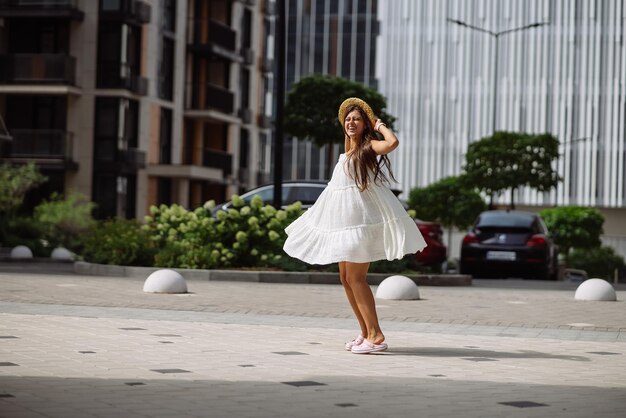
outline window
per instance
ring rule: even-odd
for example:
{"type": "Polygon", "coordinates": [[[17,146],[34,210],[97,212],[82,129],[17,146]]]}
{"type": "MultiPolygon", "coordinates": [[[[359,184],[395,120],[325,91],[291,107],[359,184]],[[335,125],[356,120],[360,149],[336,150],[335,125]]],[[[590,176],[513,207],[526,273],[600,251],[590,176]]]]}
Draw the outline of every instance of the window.
{"type": "Polygon", "coordinates": [[[162,0],[163,4],[163,15],[162,26],[164,30],[172,32],[176,32],[176,0],[162,0]]]}
{"type": "Polygon", "coordinates": [[[98,88],[123,88],[130,89],[135,87],[133,84],[140,73],[141,39],[141,28],[113,22],[108,22],[100,21],[98,31],[98,51],[97,84],[98,88]],[[127,52],[123,55],[119,54],[123,50],[127,52]]]}
{"type": "Polygon", "coordinates": [[[251,49],[252,31],[252,12],[247,8],[245,8],[242,19],[242,49],[251,49]]]}
{"type": "Polygon", "coordinates": [[[100,7],[102,11],[116,11],[120,10],[121,6],[121,1],[123,0],[101,0],[101,2],[100,7]]]}
{"type": "Polygon", "coordinates": [[[171,164],[172,131],[172,110],[165,108],[161,108],[160,130],[159,141],[159,164],[171,164]]]}
{"type": "Polygon", "coordinates": [[[239,157],[240,155],[239,163],[240,169],[244,169],[248,168],[249,146],[249,133],[247,129],[241,129],[240,134],[240,142],[239,157]]]}
{"type": "Polygon", "coordinates": [[[166,36],[162,36],[162,46],[159,79],[159,97],[162,99],[171,101],[173,98],[174,63],[174,40],[166,36]]]}
{"type": "Polygon", "coordinates": [[[241,98],[241,109],[245,110],[249,108],[250,84],[250,71],[242,67],[240,74],[241,98]]]}

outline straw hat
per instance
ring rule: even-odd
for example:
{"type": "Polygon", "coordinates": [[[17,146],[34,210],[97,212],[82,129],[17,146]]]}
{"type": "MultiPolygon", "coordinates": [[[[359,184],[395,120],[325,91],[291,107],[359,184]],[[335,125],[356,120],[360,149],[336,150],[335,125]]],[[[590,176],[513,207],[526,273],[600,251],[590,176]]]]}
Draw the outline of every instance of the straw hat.
{"type": "Polygon", "coordinates": [[[374,114],[370,106],[364,101],[356,97],[352,97],[345,100],[340,106],[338,113],[338,118],[341,125],[344,123],[346,115],[347,110],[354,105],[359,106],[366,114],[373,128],[375,125],[377,119],[374,114]]]}

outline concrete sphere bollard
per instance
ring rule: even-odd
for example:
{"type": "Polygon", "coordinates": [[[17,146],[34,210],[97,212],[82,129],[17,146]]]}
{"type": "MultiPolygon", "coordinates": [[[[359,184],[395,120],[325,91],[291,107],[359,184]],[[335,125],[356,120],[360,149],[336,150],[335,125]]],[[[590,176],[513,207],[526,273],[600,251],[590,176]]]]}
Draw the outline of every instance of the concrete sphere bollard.
{"type": "Polygon", "coordinates": [[[31,259],[33,258],[33,254],[31,250],[26,246],[22,245],[18,245],[11,250],[10,257],[12,259],[31,259]]]}
{"type": "Polygon", "coordinates": [[[144,284],[143,291],[150,293],[187,293],[187,286],[183,277],[176,271],[168,269],[162,269],[154,272],[147,278],[144,284]]]}
{"type": "Polygon", "coordinates": [[[575,300],[596,301],[617,301],[616,293],[612,285],[603,279],[596,278],[592,278],[585,281],[579,285],[575,293],[575,300]]]}
{"type": "Polygon", "coordinates": [[[65,248],[61,247],[56,247],[58,248],[53,249],[50,258],[56,260],[70,261],[73,260],[74,256],[70,251],[65,248]]]}
{"type": "Polygon", "coordinates": [[[394,275],[383,280],[378,287],[376,293],[376,298],[382,299],[405,300],[419,300],[420,298],[418,287],[412,280],[405,276],[399,275],[394,275]]]}

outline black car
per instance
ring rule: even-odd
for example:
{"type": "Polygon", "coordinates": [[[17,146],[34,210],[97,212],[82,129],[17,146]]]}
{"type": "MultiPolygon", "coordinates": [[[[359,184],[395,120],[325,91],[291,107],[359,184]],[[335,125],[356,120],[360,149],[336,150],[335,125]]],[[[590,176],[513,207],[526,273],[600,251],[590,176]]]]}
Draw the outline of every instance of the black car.
{"type": "Polygon", "coordinates": [[[462,274],[470,274],[476,277],[520,277],[538,279],[556,279],[558,275],[558,248],[554,243],[545,224],[539,215],[530,212],[516,211],[494,210],[481,213],[476,220],[473,227],[463,239],[461,247],[460,270],[462,274]]]}
{"type": "MultiPolygon", "coordinates": [[[[328,183],[319,181],[286,181],[282,183],[282,200],[283,208],[298,201],[302,202],[302,208],[307,209],[313,205],[319,196],[326,187],[328,183]]],[[[240,196],[248,205],[253,197],[258,195],[266,204],[272,204],[274,196],[274,184],[269,184],[260,186],[245,193],[240,196]]],[[[232,202],[229,201],[216,206],[211,212],[215,213],[220,210],[227,210],[232,206],[232,202]]]]}

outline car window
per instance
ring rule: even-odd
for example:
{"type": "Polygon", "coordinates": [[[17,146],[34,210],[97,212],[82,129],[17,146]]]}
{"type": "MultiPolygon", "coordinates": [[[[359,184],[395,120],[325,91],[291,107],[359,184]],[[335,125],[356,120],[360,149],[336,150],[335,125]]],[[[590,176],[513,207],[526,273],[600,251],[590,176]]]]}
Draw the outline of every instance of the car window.
{"type": "Polygon", "coordinates": [[[313,204],[318,198],[321,193],[325,188],[320,186],[302,185],[294,185],[291,189],[289,196],[288,202],[294,202],[299,201],[305,204],[313,204]]]}
{"type": "Polygon", "coordinates": [[[266,203],[271,203],[273,199],[273,186],[267,186],[269,187],[260,189],[253,193],[245,194],[242,197],[246,204],[249,204],[254,196],[258,196],[266,203]]]}
{"type": "Polygon", "coordinates": [[[531,215],[525,214],[518,214],[503,212],[492,212],[490,213],[484,213],[480,215],[476,226],[481,228],[488,227],[495,227],[499,226],[514,227],[531,228],[535,218],[531,215]]]}
{"type": "MultiPolygon", "coordinates": [[[[272,204],[274,196],[274,185],[268,185],[257,190],[246,194],[242,195],[243,200],[248,204],[249,204],[254,196],[258,196],[262,199],[265,204],[272,204]]],[[[290,190],[288,185],[283,185],[282,192],[283,204],[286,200],[290,190]]]]}

